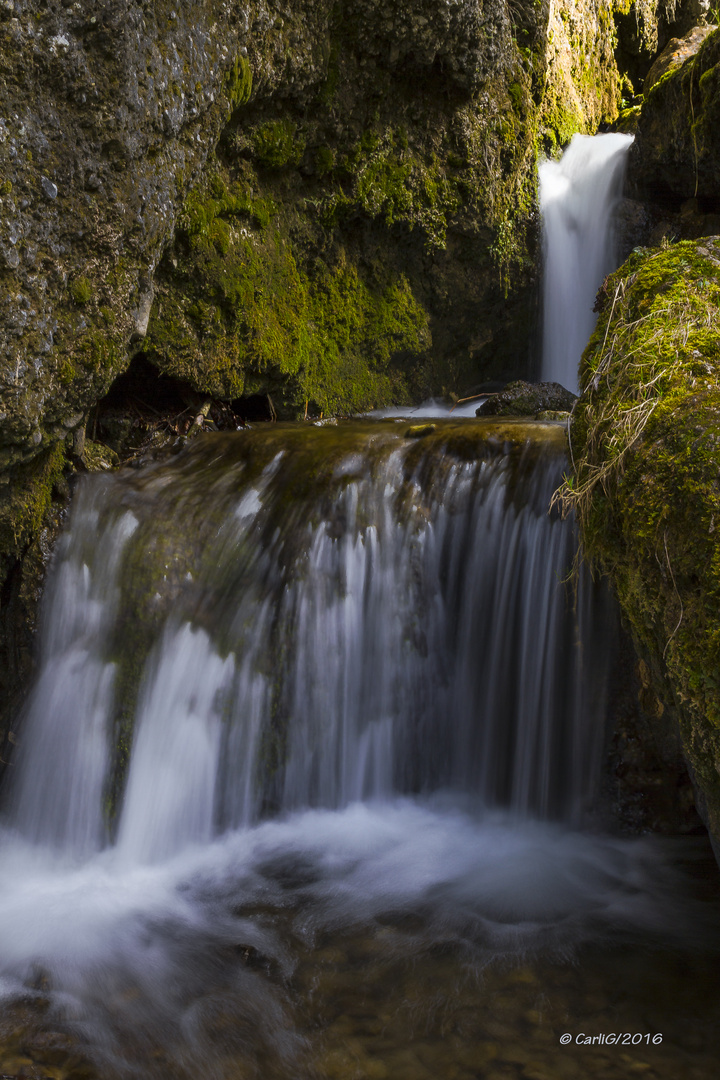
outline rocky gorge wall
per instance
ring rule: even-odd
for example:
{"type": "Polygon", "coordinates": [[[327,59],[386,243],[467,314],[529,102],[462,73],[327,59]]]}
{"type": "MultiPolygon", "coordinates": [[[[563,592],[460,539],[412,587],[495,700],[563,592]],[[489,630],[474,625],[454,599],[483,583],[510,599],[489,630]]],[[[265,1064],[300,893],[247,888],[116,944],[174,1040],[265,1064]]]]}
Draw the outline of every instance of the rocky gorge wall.
{"type": "Polygon", "coordinates": [[[269,394],[272,413],[288,417],[337,413],[472,388],[483,380],[532,375],[538,254],[536,168],[539,153],[557,153],[576,130],[592,132],[615,116],[621,103],[673,28],[695,19],[689,8],[590,0],[454,0],[380,4],[378,0],[316,0],[312,3],[187,1],[181,3],[5,0],[0,6],[0,695],[7,711],[30,665],[33,625],[42,572],[76,470],[118,462],[114,451],[89,440],[104,439],[123,456],[133,439],[114,439],[97,422],[99,403],[135,372],[123,392],[159,415],[163,387],[170,387],[174,410],[207,417],[208,411],[269,394]]]}
{"type": "Polygon", "coordinates": [[[97,433],[91,412],[139,352],[147,369],[177,379],[184,393],[224,402],[269,392],[281,415],[345,411],[446,391],[460,392],[484,379],[526,374],[532,363],[537,243],[536,162],[538,152],[561,146],[576,129],[593,130],[616,112],[619,98],[612,7],[604,0],[557,6],[526,0],[379,3],[374,0],[316,0],[312,3],[140,2],[3,0],[0,10],[0,672],[5,703],[27,661],[39,571],[74,470],[118,459],[85,441],[97,433]]]}

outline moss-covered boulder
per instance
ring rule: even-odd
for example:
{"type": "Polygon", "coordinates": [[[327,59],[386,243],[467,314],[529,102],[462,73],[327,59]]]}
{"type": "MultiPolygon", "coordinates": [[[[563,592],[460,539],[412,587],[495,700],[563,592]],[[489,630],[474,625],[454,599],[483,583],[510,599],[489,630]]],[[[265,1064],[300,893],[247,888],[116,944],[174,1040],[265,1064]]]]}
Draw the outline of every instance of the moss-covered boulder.
{"type": "Polygon", "coordinates": [[[128,362],[128,346],[146,332],[154,270],[189,185],[196,180],[229,112],[233,98],[232,59],[238,36],[237,16],[228,5],[200,0],[178,5],[163,0],[149,7],[141,3],[46,4],[31,0],[1,6],[0,12],[0,468],[24,460],[64,439],[84,420],[88,406],[106,391],[113,378],[128,362]]]}
{"type": "Polygon", "coordinates": [[[676,710],[684,749],[706,804],[706,819],[717,844],[720,834],[720,237],[636,252],[624,266],[607,280],[601,294],[602,313],[582,360],[580,399],[575,408],[571,435],[574,469],[563,494],[579,515],[585,554],[600,571],[609,575],[646,666],[646,691],[651,687],[657,715],[668,709],[676,710]]]}

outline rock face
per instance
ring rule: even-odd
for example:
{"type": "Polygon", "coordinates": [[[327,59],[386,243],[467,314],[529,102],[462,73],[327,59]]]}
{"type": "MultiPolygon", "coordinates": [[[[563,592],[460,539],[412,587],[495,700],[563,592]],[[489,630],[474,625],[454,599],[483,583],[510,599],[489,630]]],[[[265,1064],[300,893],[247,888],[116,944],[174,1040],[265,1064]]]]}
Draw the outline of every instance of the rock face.
{"type": "Polygon", "coordinates": [[[720,119],[720,31],[714,28],[708,33],[702,28],[692,32],[675,47],[663,62],[668,64],[665,74],[657,77],[659,68],[650,72],[651,85],[640,114],[635,143],[629,155],[628,181],[647,197],[686,200],[699,197],[716,200],[719,195],[720,145],[716,136],[720,119]]]}
{"type": "Polygon", "coordinates": [[[710,25],[700,25],[692,28],[682,39],[672,38],[656,58],[645,77],[643,84],[643,93],[648,95],[653,86],[664,77],[683,65],[686,60],[694,56],[705,39],[715,28],[710,25]]]}
{"type": "Polygon", "coordinates": [[[45,5],[33,0],[10,0],[0,8],[0,246],[2,363],[0,367],[0,468],[27,461],[59,442],[72,444],[72,433],[151,330],[150,350],[158,365],[187,371],[212,352],[194,381],[215,393],[238,395],[249,369],[256,378],[274,365],[295,384],[293,401],[327,381],[328,371],[308,375],[312,356],[328,341],[348,379],[369,341],[384,340],[370,366],[376,374],[394,356],[423,371],[415,377],[379,375],[355,396],[371,402],[404,386],[439,386],[468,369],[505,369],[514,343],[497,330],[516,326],[529,300],[521,295],[532,275],[535,147],[539,131],[552,141],[567,137],[567,96],[576,95],[572,125],[591,127],[615,109],[617,88],[609,30],[598,33],[599,8],[582,5],[572,48],[593,73],[593,90],[582,93],[547,41],[547,13],[529,6],[461,0],[390,5],[368,0],[298,5],[206,2],[45,5]],[[215,257],[253,267],[219,284],[215,257]],[[155,273],[183,206],[175,254],[155,273]],[[311,327],[303,341],[291,340],[290,321],[311,327]],[[222,145],[188,202],[224,127],[222,145]],[[504,301],[510,282],[517,307],[504,301]],[[328,326],[333,312],[345,325],[328,326]]]}
{"type": "Polygon", "coordinates": [[[617,83],[609,34],[593,33],[599,14],[586,4],[563,48],[545,32],[548,14],[531,6],[475,3],[391,5],[355,1],[334,7],[326,30],[325,62],[313,86],[283,85],[268,95],[257,82],[263,56],[250,41],[247,58],[253,91],[227,127],[201,184],[187,200],[174,243],[157,274],[158,295],[145,348],[157,368],[226,398],[269,392],[282,416],[303,416],[307,408],[346,412],[465,387],[479,380],[522,373],[533,300],[535,233],[535,161],[540,134],[553,146],[579,128],[592,128],[616,107],[617,83]],[[594,72],[593,86],[582,96],[574,63],[594,72]]]}
{"type": "Polygon", "coordinates": [[[720,853],[720,489],[720,236],[635,253],[605,284],[602,313],[582,361],[582,395],[575,408],[571,433],[575,476],[564,497],[578,512],[586,555],[612,582],[644,662],[643,709],[658,716],[669,710],[676,715],[685,752],[699,789],[708,827],[720,853]]]}
{"type": "Polygon", "coordinates": [[[0,7],[0,258],[2,281],[0,292],[0,467],[29,459],[83,423],[88,404],[103,393],[127,361],[129,343],[144,334],[152,292],[152,279],[161,249],[173,227],[178,204],[203,165],[231,106],[232,89],[226,75],[238,32],[227,7],[194,2],[177,5],[91,2],[74,5],[9,2],[0,7]]]}

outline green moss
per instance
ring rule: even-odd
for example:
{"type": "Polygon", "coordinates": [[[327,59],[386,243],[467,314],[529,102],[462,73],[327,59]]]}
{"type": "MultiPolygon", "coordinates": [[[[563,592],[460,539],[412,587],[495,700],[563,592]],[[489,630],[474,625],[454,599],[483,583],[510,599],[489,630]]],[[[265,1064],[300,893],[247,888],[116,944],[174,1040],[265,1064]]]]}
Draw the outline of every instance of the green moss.
{"type": "Polygon", "coordinates": [[[95,472],[108,470],[116,467],[120,464],[120,460],[116,452],[109,447],[101,443],[87,440],[86,439],[83,452],[83,459],[86,466],[90,472],[95,472]]]}
{"type": "Polygon", "coordinates": [[[30,463],[13,467],[9,472],[9,482],[0,498],[0,555],[19,558],[28,544],[36,537],[43,525],[51,506],[53,487],[61,476],[66,462],[63,445],[56,445],[51,449],[40,454],[30,463]]]}
{"type": "Polygon", "coordinates": [[[316,152],[315,157],[315,169],[318,177],[322,178],[332,171],[335,163],[335,156],[333,151],[327,146],[320,146],[316,152]]]}
{"type": "Polygon", "coordinates": [[[412,229],[419,227],[424,232],[428,251],[444,248],[449,220],[460,206],[462,181],[455,174],[456,168],[467,169],[467,159],[459,162],[455,154],[453,164],[443,162],[434,154],[428,162],[411,150],[404,129],[379,131],[367,129],[362,136],[335,164],[335,173],[340,182],[320,203],[322,217],[325,224],[332,227],[350,215],[359,211],[371,218],[382,220],[387,227],[402,224],[412,229]]]}
{"type": "Polygon", "coordinates": [[[575,473],[564,493],[578,511],[586,554],[596,567],[610,576],[637,641],[652,661],[660,697],[678,707],[685,749],[706,794],[713,831],[720,838],[720,448],[720,251],[711,240],[678,244],[658,251],[638,251],[604,286],[600,296],[603,312],[582,362],[583,395],[575,410],[572,432],[575,473]]]}
{"type": "Polygon", "coordinates": [[[201,257],[218,253],[224,255],[229,252],[234,224],[246,219],[265,229],[277,211],[272,199],[255,199],[241,183],[228,183],[218,172],[210,173],[205,183],[191,192],[186,201],[180,220],[180,227],[190,244],[191,249],[201,257]]]}
{"type": "Polygon", "coordinates": [[[113,374],[124,362],[125,355],[124,350],[117,340],[106,331],[93,329],[86,332],[80,339],[75,350],[76,368],[78,363],[88,370],[95,372],[105,371],[113,374]]]}
{"type": "Polygon", "coordinates": [[[585,127],[583,117],[563,103],[556,101],[552,104],[546,103],[542,118],[542,136],[546,152],[552,155],[557,153],[566,147],[575,133],[583,131],[585,127]]]}
{"type": "Polygon", "coordinates": [[[90,280],[84,276],[80,276],[72,281],[70,285],[70,292],[72,297],[76,304],[83,306],[89,303],[93,295],[93,289],[90,280]]]}
{"type": "Polygon", "coordinates": [[[621,110],[613,126],[614,131],[630,134],[636,134],[642,106],[638,105],[621,110]]]}
{"type": "Polygon", "coordinates": [[[196,247],[192,250],[192,279],[185,278],[185,286],[158,298],[157,311],[150,324],[146,347],[166,372],[191,380],[216,396],[232,399],[261,386],[274,392],[281,386],[287,405],[299,411],[308,398],[324,411],[350,411],[389,401],[402,387],[401,377],[390,369],[394,355],[421,350],[428,344],[428,317],[403,278],[382,287],[369,285],[343,258],[332,269],[319,260],[310,267],[298,266],[292,246],[279,232],[261,238],[234,234],[228,252],[196,247]],[[202,283],[202,295],[192,295],[193,282],[202,283]]]}
{"type": "Polygon", "coordinates": [[[245,105],[250,99],[252,91],[253,81],[252,72],[248,59],[239,54],[226,78],[226,92],[232,109],[245,105]]]}
{"type": "Polygon", "coordinates": [[[303,156],[305,145],[304,139],[296,136],[296,126],[288,120],[277,120],[264,123],[253,133],[252,142],[255,158],[263,168],[278,170],[297,165],[303,156]]]}

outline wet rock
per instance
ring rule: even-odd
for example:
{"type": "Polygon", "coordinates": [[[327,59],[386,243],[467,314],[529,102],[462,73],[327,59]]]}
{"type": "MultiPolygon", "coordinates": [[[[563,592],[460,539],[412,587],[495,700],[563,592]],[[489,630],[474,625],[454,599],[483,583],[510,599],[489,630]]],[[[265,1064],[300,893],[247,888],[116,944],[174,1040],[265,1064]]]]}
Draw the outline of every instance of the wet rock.
{"type": "Polygon", "coordinates": [[[568,413],[572,408],[577,397],[558,383],[530,383],[520,380],[509,384],[502,392],[487,399],[476,411],[476,416],[516,416],[537,417],[541,413],[553,412],[568,413]]]}
{"type": "Polygon", "coordinates": [[[694,27],[681,39],[673,38],[669,41],[652,65],[643,83],[643,92],[646,96],[654,85],[660,81],[664,76],[678,68],[689,58],[695,55],[707,36],[716,28],[712,26],[700,25],[694,27]]]}
{"type": "Polygon", "coordinates": [[[561,410],[543,410],[537,413],[535,418],[540,421],[549,422],[561,422],[566,423],[569,419],[571,415],[571,411],[561,410]]]}
{"type": "Polygon", "coordinates": [[[56,185],[46,177],[42,175],[41,180],[41,186],[45,195],[48,199],[53,200],[58,196],[58,189],[56,185]]]}

